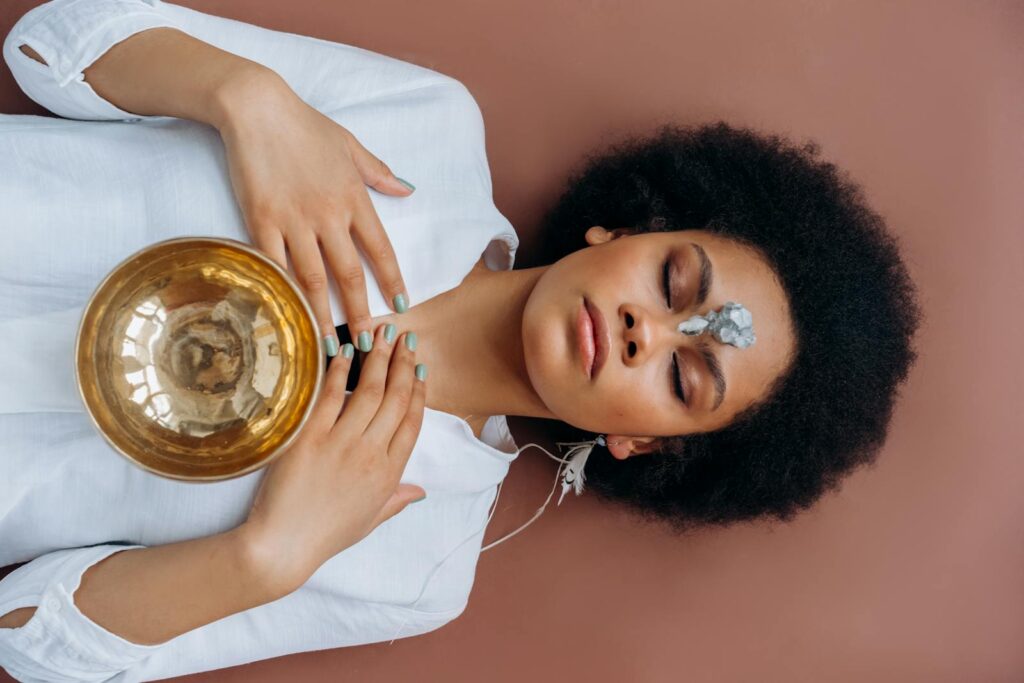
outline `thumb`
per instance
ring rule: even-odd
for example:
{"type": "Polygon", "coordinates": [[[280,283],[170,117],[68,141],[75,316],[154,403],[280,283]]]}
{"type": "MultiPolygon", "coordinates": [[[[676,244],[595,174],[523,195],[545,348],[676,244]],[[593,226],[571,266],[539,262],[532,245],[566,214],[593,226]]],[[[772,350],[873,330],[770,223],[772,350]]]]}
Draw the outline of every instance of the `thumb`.
{"type": "Polygon", "coordinates": [[[409,484],[399,484],[388,500],[382,508],[378,516],[378,525],[389,519],[393,516],[397,514],[409,504],[425,497],[426,493],[421,487],[409,484]]]}
{"type": "Polygon", "coordinates": [[[395,196],[408,196],[415,190],[414,186],[397,178],[386,164],[367,150],[355,138],[350,138],[350,147],[353,161],[365,184],[384,194],[395,196]]]}

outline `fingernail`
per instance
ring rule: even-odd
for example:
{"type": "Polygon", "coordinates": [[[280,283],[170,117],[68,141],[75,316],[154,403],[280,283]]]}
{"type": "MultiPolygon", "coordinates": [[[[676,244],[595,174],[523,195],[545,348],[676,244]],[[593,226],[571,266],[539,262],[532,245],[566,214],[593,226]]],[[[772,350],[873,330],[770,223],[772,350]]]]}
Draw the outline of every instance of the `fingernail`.
{"type": "Polygon", "coordinates": [[[325,335],[324,340],[326,348],[326,352],[328,357],[335,357],[338,352],[338,340],[332,335],[325,335]]]}
{"type": "Polygon", "coordinates": [[[390,323],[385,326],[384,335],[386,341],[390,344],[394,339],[396,332],[396,326],[390,323]]]}
{"type": "Polygon", "coordinates": [[[408,308],[406,296],[402,293],[397,295],[393,298],[393,306],[397,313],[402,313],[406,312],[408,308]]]}
{"type": "Polygon", "coordinates": [[[406,345],[409,350],[415,350],[417,345],[417,336],[415,332],[406,332],[405,341],[406,345]]]}
{"type": "Polygon", "coordinates": [[[372,337],[370,333],[364,330],[358,336],[358,348],[364,352],[369,352],[372,348],[372,337]]]}
{"type": "Polygon", "coordinates": [[[396,179],[411,191],[415,191],[416,187],[407,181],[401,178],[396,176],[396,179]]]}
{"type": "Polygon", "coordinates": [[[415,370],[415,374],[417,378],[422,381],[426,380],[427,372],[427,366],[421,363],[416,365],[415,370]]]}
{"type": "Polygon", "coordinates": [[[354,346],[350,343],[345,343],[341,348],[341,352],[344,357],[350,359],[354,356],[354,346]]]}
{"type": "Polygon", "coordinates": [[[417,503],[422,501],[426,499],[426,495],[425,495],[422,497],[414,500],[409,504],[413,503],[417,503]]]}

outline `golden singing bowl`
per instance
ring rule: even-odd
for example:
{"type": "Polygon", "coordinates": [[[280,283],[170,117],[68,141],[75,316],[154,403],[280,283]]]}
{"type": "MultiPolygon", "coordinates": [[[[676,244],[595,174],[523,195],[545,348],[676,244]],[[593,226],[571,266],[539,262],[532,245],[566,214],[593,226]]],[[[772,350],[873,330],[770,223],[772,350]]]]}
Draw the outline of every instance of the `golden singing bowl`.
{"type": "Polygon", "coordinates": [[[269,464],[292,443],[307,420],[320,391],[324,369],[323,348],[310,305],[292,277],[269,258],[247,244],[228,239],[188,237],[158,242],[126,258],[102,281],[87,303],[76,337],[76,379],[81,396],[96,427],[113,448],[143,469],[175,480],[212,481],[239,477],[269,464]]]}

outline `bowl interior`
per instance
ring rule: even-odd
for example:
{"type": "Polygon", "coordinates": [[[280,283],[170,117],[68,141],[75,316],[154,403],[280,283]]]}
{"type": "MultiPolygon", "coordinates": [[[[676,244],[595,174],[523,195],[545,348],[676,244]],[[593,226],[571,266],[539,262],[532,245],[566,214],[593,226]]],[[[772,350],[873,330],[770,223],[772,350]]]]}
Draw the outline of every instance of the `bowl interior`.
{"type": "Polygon", "coordinates": [[[266,465],[292,441],[304,423],[318,392],[323,372],[319,339],[308,303],[290,278],[264,256],[238,241],[204,238],[185,238],[158,243],[131,256],[112,271],[92,296],[82,318],[76,353],[79,386],[84,402],[101,433],[115,449],[146,470],[174,479],[213,480],[237,477],[266,465]]]}

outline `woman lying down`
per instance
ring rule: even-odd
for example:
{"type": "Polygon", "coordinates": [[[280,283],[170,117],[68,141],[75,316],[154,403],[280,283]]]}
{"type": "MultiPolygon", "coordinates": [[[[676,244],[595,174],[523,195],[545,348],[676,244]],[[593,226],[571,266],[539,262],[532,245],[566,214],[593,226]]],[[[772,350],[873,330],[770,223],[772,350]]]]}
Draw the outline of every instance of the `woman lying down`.
{"type": "Polygon", "coordinates": [[[876,455],[885,438],[898,390],[915,358],[912,341],[921,314],[895,240],[852,182],[811,147],[722,124],[665,128],[595,154],[583,162],[543,224],[541,267],[514,269],[517,233],[494,206],[480,109],[462,84],[440,73],[358,48],[221,19],[157,0],[51,1],[29,11],[5,38],[4,56],[22,90],[60,118],[0,115],[0,202],[6,227],[0,258],[0,566],[25,563],[0,582],[0,665],[20,681],[145,681],[215,669],[297,652],[392,640],[439,629],[466,609],[490,512],[510,464],[523,449],[507,427],[508,416],[543,418],[565,451],[556,455],[561,495],[588,493],[678,531],[760,518],[789,519],[876,455]],[[293,273],[311,304],[329,360],[322,391],[299,438],[268,467],[234,479],[198,485],[150,474],[119,456],[94,429],[77,396],[72,360],[76,327],[94,287],[126,256],[163,239],[199,235],[248,241],[293,273]]]}

